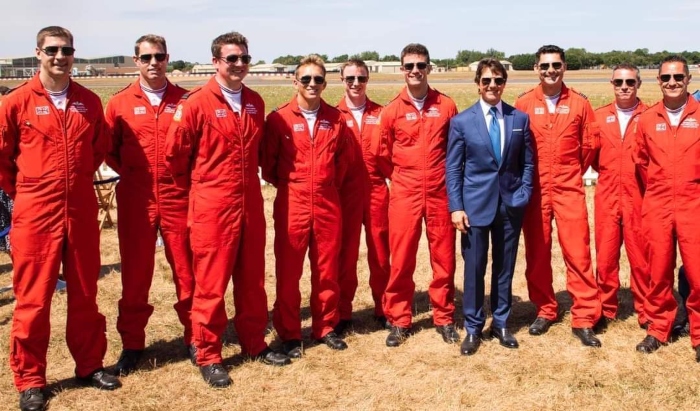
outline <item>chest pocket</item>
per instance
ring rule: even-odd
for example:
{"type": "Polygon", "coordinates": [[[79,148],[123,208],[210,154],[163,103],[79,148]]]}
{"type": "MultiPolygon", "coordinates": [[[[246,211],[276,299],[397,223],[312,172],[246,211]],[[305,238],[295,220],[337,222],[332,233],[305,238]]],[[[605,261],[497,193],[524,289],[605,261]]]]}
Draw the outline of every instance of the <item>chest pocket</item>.
{"type": "Polygon", "coordinates": [[[19,149],[17,163],[20,172],[24,177],[37,179],[45,177],[55,169],[56,164],[57,147],[56,142],[50,131],[41,126],[32,120],[23,120],[20,126],[19,149]]]}

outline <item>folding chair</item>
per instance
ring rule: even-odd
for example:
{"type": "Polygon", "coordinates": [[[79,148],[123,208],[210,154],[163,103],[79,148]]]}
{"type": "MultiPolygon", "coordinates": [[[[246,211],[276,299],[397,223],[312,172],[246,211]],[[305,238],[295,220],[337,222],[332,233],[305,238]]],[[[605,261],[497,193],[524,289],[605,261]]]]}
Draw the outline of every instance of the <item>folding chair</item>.
{"type": "Polygon", "coordinates": [[[115,207],[116,185],[120,177],[115,172],[105,165],[104,164],[96,171],[93,183],[95,187],[99,210],[98,218],[100,232],[105,225],[108,227],[112,227],[114,223],[111,214],[112,211],[115,207]]]}

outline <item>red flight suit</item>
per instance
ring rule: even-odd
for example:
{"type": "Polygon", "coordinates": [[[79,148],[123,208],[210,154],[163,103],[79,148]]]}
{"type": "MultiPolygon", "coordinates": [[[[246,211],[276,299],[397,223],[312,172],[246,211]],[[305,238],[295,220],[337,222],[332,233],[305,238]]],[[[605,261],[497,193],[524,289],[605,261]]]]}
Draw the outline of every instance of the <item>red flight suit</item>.
{"type": "Polygon", "coordinates": [[[264,286],[265,278],[265,242],[266,228],[261,189],[258,174],[259,146],[264,130],[264,102],[260,95],[244,85],[241,98],[241,113],[235,113],[225,99],[216,80],[213,76],[207,83],[185,95],[175,114],[166,139],[166,163],[178,184],[184,187],[190,185],[188,221],[196,281],[191,313],[194,342],[197,348],[197,364],[203,366],[221,362],[222,337],[227,325],[227,314],[225,308],[225,294],[229,281],[233,280],[233,291],[235,312],[234,323],[243,354],[254,356],[266,349],[265,334],[268,319],[267,298],[264,286]]]}
{"type": "Polygon", "coordinates": [[[700,165],[700,103],[689,97],[678,126],[672,126],[663,102],[657,103],[641,114],[637,127],[638,162],[641,174],[646,187],[642,204],[642,228],[649,247],[648,260],[650,275],[649,288],[644,308],[650,323],[647,332],[662,342],[668,341],[677,309],[677,304],[672,292],[673,288],[677,240],[690,289],[686,305],[690,323],[690,334],[692,347],[700,345],[700,256],[697,251],[700,244],[700,165]]]}
{"type": "Polygon", "coordinates": [[[186,188],[176,185],[170,172],[165,165],[165,138],[178,103],[186,90],[169,82],[159,106],[152,106],[137,80],[112,97],[107,105],[105,118],[112,131],[112,148],[107,158],[107,164],[121,175],[117,190],[118,231],[121,262],[122,297],[119,302],[119,315],[116,323],[125,349],[143,350],[145,346],[145,329],[154,307],[147,302],[154,271],[155,243],[159,229],[164,242],[166,257],[172,269],[177,298],[177,302],[174,307],[184,328],[184,341],[187,346],[192,342],[192,330],[190,314],[194,289],[194,276],[192,268],[192,254],[187,226],[188,192],[186,188]]]}
{"type": "Polygon", "coordinates": [[[571,323],[573,328],[591,328],[601,316],[601,302],[591,262],[589,224],[582,176],[592,163],[600,138],[600,132],[592,107],[585,96],[563,85],[554,113],[549,113],[541,85],[520,95],[514,106],[529,115],[537,156],[537,166],[532,197],[525,211],[523,226],[527,266],[526,275],[530,300],[537,306],[537,316],[555,321],[559,312],[552,284],[551,248],[552,220],[556,219],[559,241],[567,270],[567,290],[572,298],[571,323]]]}
{"type": "Polygon", "coordinates": [[[46,385],[46,356],[50,335],[50,307],[61,265],[67,286],[67,301],[66,342],[76,363],[75,375],[86,376],[102,367],[107,344],[105,318],[99,313],[96,301],[100,268],[98,208],[93,185],[93,174],[102,162],[109,145],[109,133],[105,123],[102,105],[99,96],[71,80],[67,92],[66,110],[57,110],[37,75],[3,98],[0,108],[0,187],[15,200],[12,218],[12,233],[13,287],[16,299],[10,338],[10,365],[14,374],[14,383],[19,391],[46,385]]]}
{"type": "Polygon", "coordinates": [[[640,326],[647,322],[644,310],[644,300],[648,292],[649,274],[645,251],[645,240],[642,234],[641,217],[642,191],[635,164],[635,124],[639,119],[638,115],[648,107],[640,99],[622,137],[615,102],[599,108],[594,112],[601,131],[600,147],[592,167],[599,173],[595,191],[595,225],[596,275],[602,302],[602,313],[607,318],[614,319],[617,313],[618,305],[617,293],[620,287],[619,272],[620,249],[624,241],[630,268],[630,286],[633,297],[633,302],[640,326]]]}
{"type": "Polygon", "coordinates": [[[377,130],[379,134],[378,167],[383,176],[392,179],[389,206],[389,238],[392,261],[389,281],[385,292],[384,311],[392,325],[404,328],[411,328],[413,298],[415,290],[413,278],[419,241],[422,233],[422,221],[425,219],[432,271],[432,278],[428,292],[433,309],[433,321],[436,327],[453,323],[454,305],[455,240],[456,236],[449,213],[445,177],[446,150],[450,118],[457,114],[457,108],[452,99],[434,89],[429,89],[421,112],[416,108],[406,88],[383,109],[377,130]]]}
{"type": "Polygon", "coordinates": [[[340,297],[339,308],[341,320],[350,320],[352,316],[352,303],[358,286],[357,269],[362,224],[364,224],[367,249],[367,257],[370,275],[369,283],[375,305],[374,316],[384,317],[382,300],[390,272],[388,229],[388,215],[389,191],[385,178],[378,172],[372,148],[377,146],[372,141],[382,106],[367,99],[362,119],[362,126],[360,130],[354,117],[344,98],[336,105],[345,118],[347,127],[351,131],[354,138],[348,140],[354,151],[354,163],[349,167],[340,189],[340,196],[343,222],[342,245],[340,253],[339,275],[340,297]]]}
{"type": "Polygon", "coordinates": [[[280,107],[268,115],[261,162],[263,178],[278,188],[273,211],[275,230],[274,248],[276,261],[277,295],[273,312],[273,324],[281,339],[285,341],[301,339],[300,307],[301,299],[299,284],[302,275],[304,258],[308,248],[311,271],[311,289],[310,304],[312,316],[312,337],[318,340],[333,330],[339,320],[338,304],[339,298],[338,273],[338,262],[341,245],[341,217],[340,200],[337,187],[344,177],[344,172],[353,160],[352,153],[346,140],[350,138],[345,119],[338,110],[321,101],[314,127],[313,140],[310,135],[306,119],[302,115],[295,96],[290,102],[280,107]]]}

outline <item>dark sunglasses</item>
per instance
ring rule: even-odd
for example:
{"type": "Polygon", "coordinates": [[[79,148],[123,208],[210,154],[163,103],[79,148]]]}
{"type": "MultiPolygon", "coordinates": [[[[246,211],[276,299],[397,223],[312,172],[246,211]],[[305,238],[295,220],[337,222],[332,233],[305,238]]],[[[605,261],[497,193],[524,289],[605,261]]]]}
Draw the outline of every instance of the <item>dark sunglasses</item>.
{"type": "Polygon", "coordinates": [[[314,76],[306,75],[296,79],[305,86],[310,84],[313,78],[314,83],[318,85],[326,83],[325,82],[325,78],[322,76],[314,76]]]}
{"type": "Polygon", "coordinates": [[[360,83],[367,83],[368,81],[368,76],[347,76],[342,79],[348,84],[354,84],[355,80],[356,80],[360,83]]]}
{"type": "Polygon", "coordinates": [[[541,63],[539,64],[539,68],[541,71],[545,71],[549,70],[550,66],[555,70],[559,70],[563,67],[563,63],[561,62],[554,62],[552,63],[541,63]]]}
{"type": "Polygon", "coordinates": [[[686,76],[682,73],[677,73],[679,74],[672,74],[674,75],[669,74],[665,74],[659,75],[659,79],[663,82],[665,83],[670,81],[672,77],[677,82],[683,82],[686,76]]]}
{"type": "Polygon", "coordinates": [[[497,86],[501,86],[505,84],[507,80],[501,77],[493,77],[495,78],[487,77],[483,77],[479,80],[483,86],[489,86],[493,80],[497,86]]]}
{"type": "Polygon", "coordinates": [[[637,83],[637,79],[613,79],[612,82],[615,87],[620,87],[624,84],[623,83],[627,85],[629,87],[635,87],[637,83]]]}
{"type": "Polygon", "coordinates": [[[58,51],[60,50],[63,56],[73,56],[75,51],[75,48],[68,46],[58,47],[60,46],[48,46],[40,50],[43,52],[47,55],[52,57],[57,55],[58,51]]]}
{"type": "Polygon", "coordinates": [[[233,64],[234,64],[240,60],[242,63],[246,65],[250,63],[252,59],[251,55],[246,54],[238,55],[232,54],[225,57],[220,57],[221,59],[233,64]]]}
{"type": "Polygon", "coordinates": [[[419,62],[417,63],[404,63],[403,67],[405,71],[411,71],[416,67],[420,70],[424,70],[428,67],[428,63],[424,62],[419,62]]]}
{"type": "Polygon", "coordinates": [[[156,53],[154,54],[143,54],[139,56],[138,55],[139,60],[143,63],[150,63],[153,57],[154,58],[155,58],[157,62],[162,62],[166,60],[167,54],[165,53],[156,53]]]}

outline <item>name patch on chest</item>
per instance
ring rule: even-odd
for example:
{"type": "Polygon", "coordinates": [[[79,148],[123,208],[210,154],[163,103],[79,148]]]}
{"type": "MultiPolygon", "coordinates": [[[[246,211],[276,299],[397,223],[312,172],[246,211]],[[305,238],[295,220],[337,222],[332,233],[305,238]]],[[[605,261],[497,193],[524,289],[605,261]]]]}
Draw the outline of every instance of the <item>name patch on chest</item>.
{"type": "Polygon", "coordinates": [[[431,117],[433,118],[440,117],[440,113],[438,108],[436,107],[430,107],[425,114],[425,117],[431,117]]]}
{"type": "Polygon", "coordinates": [[[69,111],[74,112],[83,113],[87,113],[87,108],[82,102],[76,101],[72,102],[70,108],[69,106],[69,111]]]}
{"type": "Polygon", "coordinates": [[[171,114],[176,112],[176,104],[167,104],[164,109],[164,113],[169,113],[171,114]]]}
{"type": "Polygon", "coordinates": [[[256,115],[258,112],[257,108],[252,104],[251,103],[247,103],[244,108],[245,112],[250,115],[256,115]]]}
{"type": "Polygon", "coordinates": [[[656,131],[666,131],[667,128],[665,123],[660,123],[656,124],[656,131]]]}
{"type": "Polygon", "coordinates": [[[146,114],[146,108],[142,106],[140,107],[134,107],[134,115],[142,115],[146,114]]]}
{"type": "Polygon", "coordinates": [[[298,124],[293,124],[293,131],[296,132],[302,132],[306,129],[305,128],[303,123],[296,123],[298,124]]]}
{"type": "Polygon", "coordinates": [[[535,107],[534,112],[535,115],[541,115],[545,114],[545,109],[542,107],[535,107]]]}
{"type": "Polygon", "coordinates": [[[606,123],[614,123],[616,121],[616,117],[613,115],[611,115],[606,118],[606,123]]]}
{"type": "Polygon", "coordinates": [[[417,115],[414,113],[407,113],[406,116],[406,120],[409,121],[416,121],[417,119],[417,115]]]}
{"type": "Polygon", "coordinates": [[[571,111],[570,110],[569,106],[563,105],[561,105],[556,108],[556,113],[561,114],[567,114],[571,111]]]}
{"type": "Polygon", "coordinates": [[[215,112],[215,116],[218,118],[225,118],[227,117],[227,113],[226,109],[216,109],[215,112]]]}
{"type": "Polygon", "coordinates": [[[371,125],[375,125],[379,123],[379,121],[378,117],[369,115],[370,116],[367,116],[365,120],[365,124],[371,125]]]}
{"type": "Polygon", "coordinates": [[[332,125],[331,124],[328,120],[323,120],[322,118],[319,123],[319,130],[328,130],[332,129],[332,125]]]}
{"type": "Polygon", "coordinates": [[[35,107],[35,112],[37,116],[42,115],[48,115],[50,114],[50,110],[49,106],[37,106],[39,107],[35,107]]]}
{"type": "Polygon", "coordinates": [[[354,124],[353,120],[349,120],[351,119],[347,120],[346,121],[346,126],[351,128],[355,125],[354,124]]]}
{"type": "Polygon", "coordinates": [[[693,118],[686,118],[680,125],[681,128],[694,129],[698,129],[699,125],[698,121],[693,118]]]}

